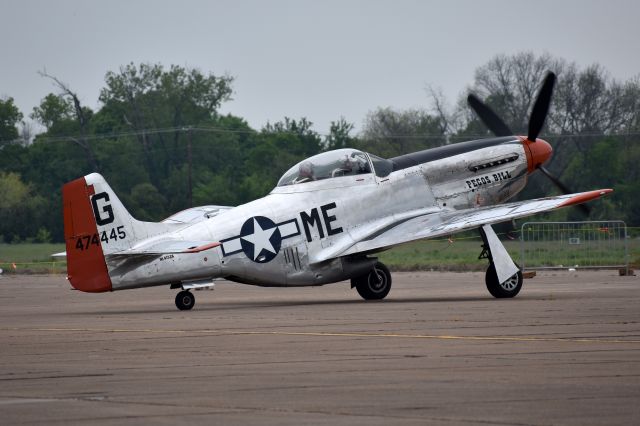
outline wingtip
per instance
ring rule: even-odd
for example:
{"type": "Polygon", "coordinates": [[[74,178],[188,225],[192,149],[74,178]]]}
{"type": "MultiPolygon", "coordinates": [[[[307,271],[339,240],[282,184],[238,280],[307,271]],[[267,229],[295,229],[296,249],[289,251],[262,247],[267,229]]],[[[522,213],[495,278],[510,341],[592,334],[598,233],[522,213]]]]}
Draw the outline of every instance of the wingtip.
{"type": "Polygon", "coordinates": [[[590,191],[578,194],[568,199],[558,207],[564,207],[583,203],[594,199],[599,198],[613,192],[613,189],[601,189],[599,190],[590,191]]]}

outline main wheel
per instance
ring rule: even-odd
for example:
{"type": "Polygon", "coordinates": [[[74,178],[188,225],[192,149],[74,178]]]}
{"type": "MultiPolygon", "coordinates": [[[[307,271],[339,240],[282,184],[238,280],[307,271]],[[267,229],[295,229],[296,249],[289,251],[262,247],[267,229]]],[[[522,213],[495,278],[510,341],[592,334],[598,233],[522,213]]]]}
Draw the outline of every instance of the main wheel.
{"type": "Polygon", "coordinates": [[[192,309],[195,304],[195,296],[191,292],[184,290],[186,291],[181,291],[176,295],[175,302],[176,305],[179,310],[188,310],[192,309]]]}
{"type": "Polygon", "coordinates": [[[523,282],[523,276],[521,270],[508,279],[503,283],[499,283],[495,267],[492,262],[486,271],[485,280],[487,288],[491,295],[497,298],[511,298],[516,296],[521,289],[523,282]]]}
{"type": "Polygon", "coordinates": [[[372,270],[366,274],[356,278],[352,279],[352,285],[354,286],[361,297],[366,300],[379,300],[385,298],[391,289],[392,281],[391,275],[388,269],[384,264],[377,262],[372,270]]]}

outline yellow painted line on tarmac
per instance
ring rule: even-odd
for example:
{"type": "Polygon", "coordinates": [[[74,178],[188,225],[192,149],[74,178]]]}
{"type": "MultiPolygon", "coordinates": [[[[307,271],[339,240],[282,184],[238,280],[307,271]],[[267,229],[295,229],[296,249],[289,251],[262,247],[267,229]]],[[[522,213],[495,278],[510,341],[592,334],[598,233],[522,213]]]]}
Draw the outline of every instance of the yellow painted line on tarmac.
{"type": "Polygon", "coordinates": [[[264,335],[281,336],[339,337],[376,338],[421,339],[444,340],[479,341],[531,342],[557,342],[582,343],[640,344],[640,340],[608,338],[555,337],[498,336],[472,336],[450,335],[407,334],[397,333],[376,333],[354,332],[304,332],[282,331],[267,331],[247,330],[243,331],[229,330],[202,330],[148,329],[68,328],[55,328],[49,327],[45,328],[35,327],[31,328],[19,327],[0,327],[0,331],[30,331],[53,332],[78,332],[101,333],[137,333],[160,334],[202,334],[218,336],[264,335]]]}
{"type": "Polygon", "coordinates": [[[406,334],[388,333],[347,333],[325,332],[286,332],[274,331],[272,332],[250,331],[244,332],[234,332],[234,334],[251,334],[266,335],[264,334],[299,336],[316,336],[339,337],[362,337],[419,339],[455,340],[474,341],[531,341],[536,342],[540,341],[545,342],[576,342],[599,343],[640,343],[640,340],[606,339],[580,338],[555,338],[512,336],[473,336],[439,335],[406,334]]]}

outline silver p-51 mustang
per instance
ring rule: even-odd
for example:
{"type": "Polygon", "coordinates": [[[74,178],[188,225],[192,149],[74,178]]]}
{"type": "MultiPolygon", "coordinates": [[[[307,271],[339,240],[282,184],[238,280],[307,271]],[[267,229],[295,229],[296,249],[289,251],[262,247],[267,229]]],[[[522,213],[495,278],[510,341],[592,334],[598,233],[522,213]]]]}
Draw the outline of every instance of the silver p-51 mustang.
{"type": "Polygon", "coordinates": [[[497,137],[453,144],[387,159],[353,149],[343,149],[325,152],[304,160],[287,171],[269,195],[238,207],[208,206],[192,208],[178,213],[159,223],[141,222],[130,215],[101,175],[94,173],[65,184],[63,188],[64,222],[69,281],[76,289],[88,292],[101,292],[164,285],[182,289],[176,296],[178,309],[191,309],[196,301],[190,289],[211,285],[216,278],[260,286],[313,286],[349,280],[364,299],[382,299],[389,293],[392,281],[390,272],[374,255],[379,252],[409,241],[444,236],[478,227],[484,243],[483,252],[489,260],[485,284],[494,297],[513,297],[521,290],[522,274],[492,229],[492,224],[584,202],[612,191],[608,189],[503,204],[525,187],[528,175],[539,169],[557,182],[542,165],[551,157],[552,148],[546,141],[537,138],[548,110],[555,77],[549,73],[535,102],[527,136],[514,136],[505,124],[481,101],[470,94],[469,103],[497,137]]]}

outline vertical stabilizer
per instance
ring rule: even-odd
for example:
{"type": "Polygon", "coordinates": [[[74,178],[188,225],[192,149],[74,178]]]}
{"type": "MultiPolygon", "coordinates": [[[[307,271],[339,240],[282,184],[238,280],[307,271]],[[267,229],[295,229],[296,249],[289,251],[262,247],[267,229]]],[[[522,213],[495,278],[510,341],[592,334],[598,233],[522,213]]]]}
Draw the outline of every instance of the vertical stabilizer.
{"type": "Polygon", "coordinates": [[[64,233],[65,237],[69,280],[74,288],[87,292],[101,292],[113,290],[109,266],[104,256],[116,255],[129,249],[149,238],[157,237],[175,230],[185,225],[139,221],[132,217],[103,177],[97,173],[93,173],[63,185],[64,233]]]}

